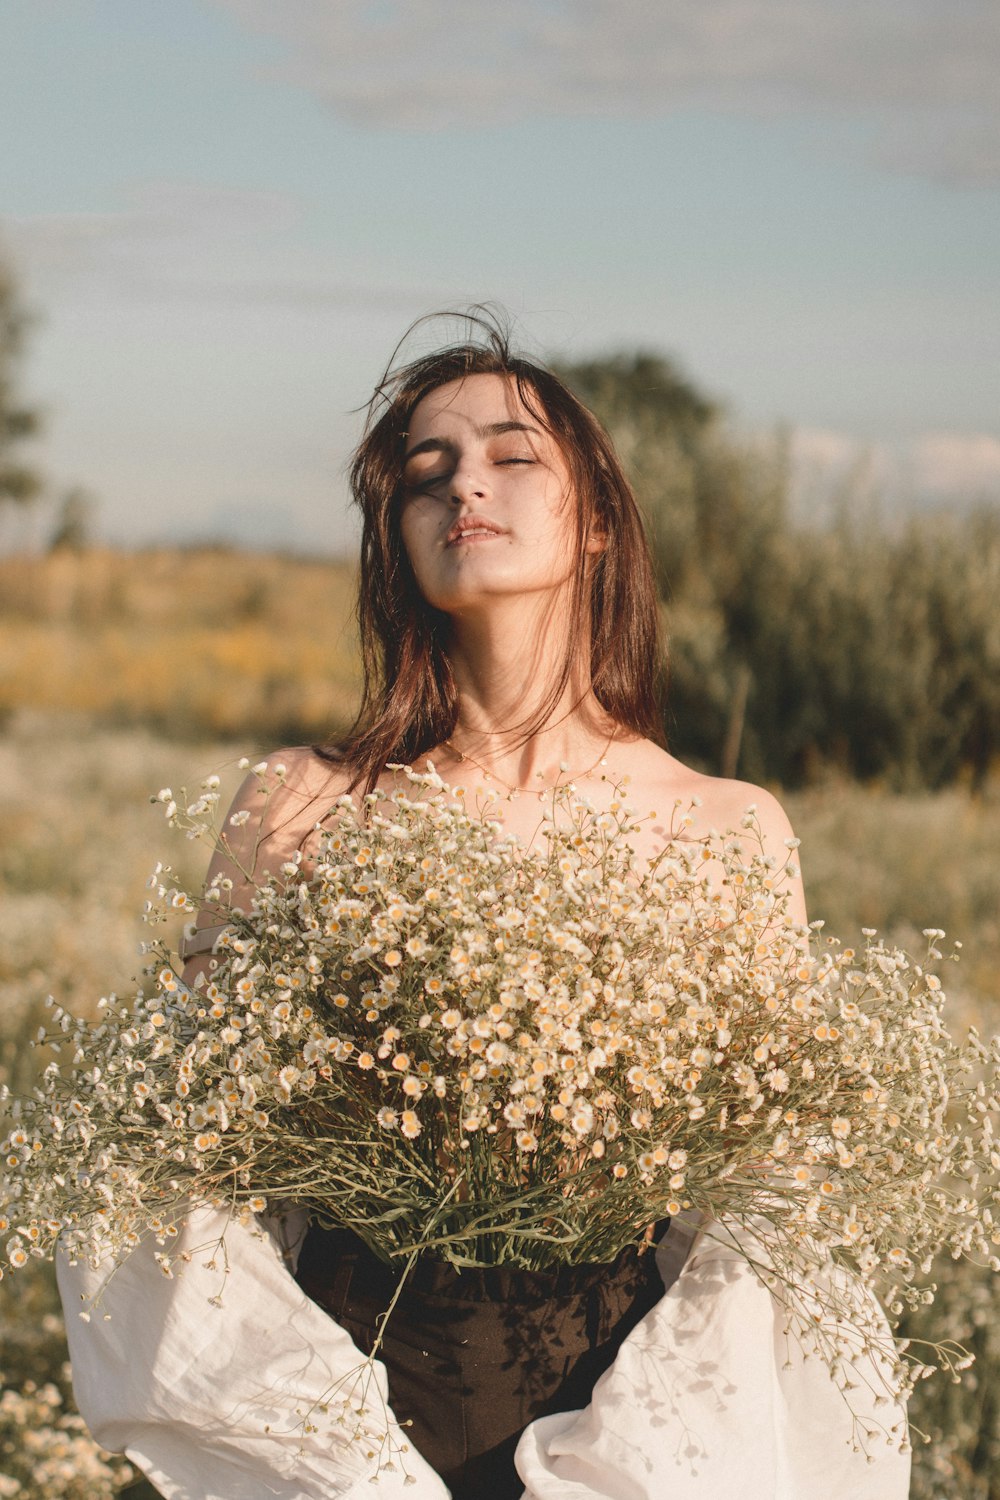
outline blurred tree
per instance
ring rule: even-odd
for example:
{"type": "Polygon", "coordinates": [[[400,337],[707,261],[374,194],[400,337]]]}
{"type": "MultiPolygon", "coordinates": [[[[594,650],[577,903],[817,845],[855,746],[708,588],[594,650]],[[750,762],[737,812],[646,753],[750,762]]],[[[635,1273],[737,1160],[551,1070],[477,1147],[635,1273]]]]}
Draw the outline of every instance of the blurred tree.
{"type": "Polygon", "coordinates": [[[41,490],[41,478],[34,469],[20,461],[21,444],[38,430],[40,414],[21,403],[17,394],[18,375],[25,335],[30,319],[19,300],[13,275],[9,268],[0,261],[0,503],[26,504],[35,499],[41,490]]]}
{"type": "Polygon", "coordinates": [[[645,514],[669,625],[670,661],[667,737],[676,753],[710,771],[796,785],[830,768],[865,781],[880,777],[896,787],[941,786],[962,776],[981,789],[1000,764],[1000,507],[985,504],[976,512],[912,516],[903,527],[886,528],[852,487],[833,516],[820,525],[795,524],[790,514],[787,446],[780,438],[769,444],[740,442],[725,425],[721,406],[698,390],[672,363],[656,354],[638,353],[557,366],[558,372],[609,428],[645,514]]]}
{"type": "Polygon", "coordinates": [[[63,496],[48,544],[49,552],[66,551],[79,552],[85,549],[90,539],[95,503],[89,492],[81,486],[74,486],[63,496]]]}
{"type": "Polygon", "coordinates": [[[658,580],[665,597],[686,592],[703,554],[698,533],[711,528],[711,518],[700,514],[698,473],[707,441],[717,422],[720,410],[665,358],[641,351],[578,363],[557,364],[553,367],[609,430],[650,523],[658,580]]]}
{"type": "Polygon", "coordinates": [[[725,429],[722,408],[662,356],[644,352],[556,366],[557,371],[609,429],[647,518],[659,586],[668,605],[670,646],[669,740],[678,753],[716,772],[759,776],[772,774],[772,758],[760,718],[771,716],[782,693],[772,674],[767,650],[779,601],[787,597],[790,577],[786,544],[788,476],[784,446],[740,444],[725,429]]]}

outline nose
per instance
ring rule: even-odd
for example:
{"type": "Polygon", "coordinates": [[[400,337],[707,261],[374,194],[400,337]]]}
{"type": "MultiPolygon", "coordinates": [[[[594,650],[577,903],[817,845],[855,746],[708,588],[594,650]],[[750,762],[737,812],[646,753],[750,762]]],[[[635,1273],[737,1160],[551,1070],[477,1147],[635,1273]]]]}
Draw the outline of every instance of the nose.
{"type": "Polygon", "coordinates": [[[461,503],[467,501],[482,499],[486,493],[486,485],[480,474],[468,465],[464,464],[455,470],[451,482],[451,499],[455,502],[461,503]]]}

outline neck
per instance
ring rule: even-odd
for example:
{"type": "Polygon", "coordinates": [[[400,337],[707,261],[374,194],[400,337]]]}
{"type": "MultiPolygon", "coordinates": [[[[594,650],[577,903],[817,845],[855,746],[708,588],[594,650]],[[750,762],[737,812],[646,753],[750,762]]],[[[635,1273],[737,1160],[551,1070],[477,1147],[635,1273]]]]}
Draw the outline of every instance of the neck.
{"type": "Polygon", "coordinates": [[[522,596],[515,601],[491,600],[491,609],[453,615],[448,652],[459,700],[458,719],[450,741],[455,749],[479,761],[507,785],[526,787],[557,784],[589,769],[602,754],[617,726],[595,697],[589,680],[589,653],[579,652],[574,658],[568,683],[540,729],[523,743],[524,727],[541,709],[547,688],[558,678],[566,648],[567,635],[550,618],[539,618],[543,609],[522,596]]]}

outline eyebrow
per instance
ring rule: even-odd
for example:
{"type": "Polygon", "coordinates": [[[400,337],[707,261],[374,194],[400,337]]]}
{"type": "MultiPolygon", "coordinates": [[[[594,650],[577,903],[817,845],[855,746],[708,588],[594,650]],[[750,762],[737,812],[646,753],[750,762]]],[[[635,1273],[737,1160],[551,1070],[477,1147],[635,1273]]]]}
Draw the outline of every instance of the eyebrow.
{"type": "MultiPolygon", "coordinates": [[[[522,432],[541,436],[539,430],[531,425],[515,421],[507,421],[488,424],[484,427],[475,428],[476,435],[482,438],[496,437],[511,432],[522,432]]],[[[432,451],[453,451],[456,445],[448,439],[430,437],[417,444],[404,455],[404,463],[419,454],[432,451]]]]}

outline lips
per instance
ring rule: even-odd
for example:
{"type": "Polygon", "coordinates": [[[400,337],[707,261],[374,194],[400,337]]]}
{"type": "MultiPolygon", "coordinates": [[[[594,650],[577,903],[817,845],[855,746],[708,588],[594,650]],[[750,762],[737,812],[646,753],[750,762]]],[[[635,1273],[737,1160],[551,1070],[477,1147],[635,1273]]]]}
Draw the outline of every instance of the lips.
{"type": "Polygon", "coordinates": [[[501,528],[487,517],[475,515],[469,515],[462,518],[455,523],[449,531],[446,540],[446,545],[451,545],[467,536],[499,535],[503,533],[501,528]]]}

